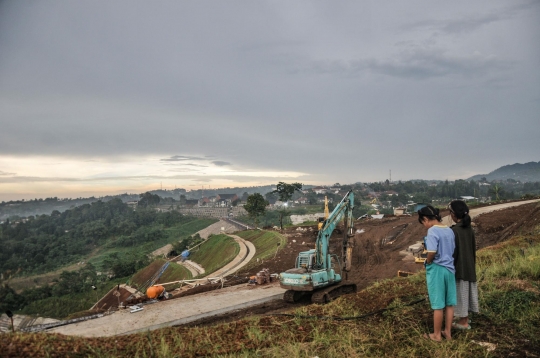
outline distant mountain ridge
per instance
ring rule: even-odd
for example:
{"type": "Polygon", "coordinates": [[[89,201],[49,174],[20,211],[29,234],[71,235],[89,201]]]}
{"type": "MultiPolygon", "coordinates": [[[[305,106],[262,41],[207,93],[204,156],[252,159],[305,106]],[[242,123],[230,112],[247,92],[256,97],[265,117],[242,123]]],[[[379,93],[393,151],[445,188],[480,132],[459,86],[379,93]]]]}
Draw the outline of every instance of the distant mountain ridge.
{"type": "Polygon", "coordinates": [[[518,180],[522,182],[540,182],[540,161],[538,162],[530,162],[522,164],[518,163],[503,166],[493,171],[488,174],[482,174],[474,175],[466,180],[473,180],[477,181],[484,177],[489,181],[496,180],[504,180],[511,179],[518,180]]]}

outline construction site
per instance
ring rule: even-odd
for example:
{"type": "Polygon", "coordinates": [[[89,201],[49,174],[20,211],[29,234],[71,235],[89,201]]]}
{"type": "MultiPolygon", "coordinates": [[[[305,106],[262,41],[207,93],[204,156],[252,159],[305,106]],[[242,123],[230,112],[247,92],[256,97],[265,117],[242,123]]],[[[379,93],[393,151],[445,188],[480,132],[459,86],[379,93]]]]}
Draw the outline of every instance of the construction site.
{"type": "MultiPolygon", "coordinates": [[[[160,281],[160,275],[166,269],[169,262],[153,266],[145,271],[145,286],[134,289],[125,285],[113,286],[108,294],[98,300],[88,316],[64,321],[21,318],[16,317],[13,329],[20,331],[93,338],[118,336],[116,342],[132,340],[126,335],[158,330],[169,327],[173,329],[195,327],[206,327],[218,324],[229,324],[247,318],[258,317],[262,320],[269,315],[278,315],[299,310],[303,312],[310,306],[311,313],[325,314],[325,305],[312,305],[309,299],[300,299],[291,303],[284,300],[285,289],[280,286],[279,275],[295,266],[300,253],[316,248],[318,226],[300,224],[276,231],[284,238],[284,242],[276,241],[274,254],[264,259],[254,259],[257,249],[253,243],[238,235],[247,229],[253,229],[231,221],[222,220],[200,235],[208,237],[212,233],[225,233],[236,241],[240,249],[234,260],[216,271],[207,273],[203,267],[185,258],[173,259],[188,268],[196,279],[167,282],[160,281]]],[[[373,285],[385,282],[389,279],[406,280],[424,268],[416,262],[422,250],[419,245],[426,231],[415,215],[404,215],[372,218],[354,218],[351,224],[354,231],[350,253],[350,271],[341,273],[345,281],[355,284],[357,292],[340,297],[340,302],[353,302],[365,300],[365,295],[373,285]]],[[[519,234],[531,232],[540,225],[540,207],[537,200],[530,200],[478,207],[470,211],[476,235],[478,249],[501,243],[519,234]]],[[[341,255],[343,233],[345,223],[332,227],[328,253],[341,255]]],[[[23,341],[13,341],[8,348],[2,344],[2,351],[10,356],[25,355],[30,352],[18,345],[23,341]]],[[[371,302],[364,302],[365,306],[373,309],[394,302],[385,298],[383,304],[373,297],[371,302]]],[[[3,315],[1,324],[6,332],[10,324],[3,315]]],[[[443,222],[451,224],[448,214],[442,211],[443,222]]],[[[203,356],[212,351],[201,350],[203,356]]],[[[539,288],[531,288],[537,295],[539,288]]],[[[241,347],[249,347],[247,341],[241,347]]],[[[193,352],[188,356],[199,356],[193,352]]],[[[301,325],[300,329],[309,329],[301,325]]]]}

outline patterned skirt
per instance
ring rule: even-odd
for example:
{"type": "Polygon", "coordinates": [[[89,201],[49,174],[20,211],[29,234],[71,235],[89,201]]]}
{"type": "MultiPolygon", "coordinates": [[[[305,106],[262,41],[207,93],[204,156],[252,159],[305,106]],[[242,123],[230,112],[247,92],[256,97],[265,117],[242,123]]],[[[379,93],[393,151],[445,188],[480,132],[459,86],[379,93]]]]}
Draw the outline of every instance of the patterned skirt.
{"type": "Polygon", "coordinates": [[[468,317],[469,312],[479,313],[478,295],[477,282],[472,282],[460,280],[456,280],[457,304],[454,309],[454,316],[459,317],[468,317]]]}

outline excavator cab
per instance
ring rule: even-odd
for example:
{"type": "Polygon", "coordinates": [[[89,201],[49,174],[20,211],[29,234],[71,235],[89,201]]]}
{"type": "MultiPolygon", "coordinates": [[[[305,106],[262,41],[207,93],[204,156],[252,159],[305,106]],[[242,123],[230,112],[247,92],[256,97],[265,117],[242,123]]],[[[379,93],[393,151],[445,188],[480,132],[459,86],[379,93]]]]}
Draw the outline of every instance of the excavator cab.
{"type": "Polygon", "coordinates": [[[325,218],[323,217],[318,217],[317,221],[318,223],[318,230],[319,232],[322,228],[323,227],[325,218]]]}

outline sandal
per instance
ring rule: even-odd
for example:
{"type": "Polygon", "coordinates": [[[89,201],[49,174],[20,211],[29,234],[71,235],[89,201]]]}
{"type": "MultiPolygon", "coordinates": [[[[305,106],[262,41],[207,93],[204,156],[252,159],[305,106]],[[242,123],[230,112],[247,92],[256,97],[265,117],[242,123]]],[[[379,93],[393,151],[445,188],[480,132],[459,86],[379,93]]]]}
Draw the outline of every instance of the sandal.
{"type": "Polygon", "coordinates": [[[465,326],[460,324],[456,322],[452,323],[452,325],[453,329],[464,330],[470,330],[471,328],[472,327],[468,324],[465,326]]]}

